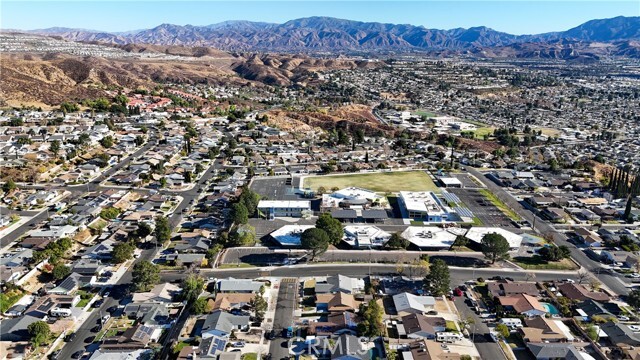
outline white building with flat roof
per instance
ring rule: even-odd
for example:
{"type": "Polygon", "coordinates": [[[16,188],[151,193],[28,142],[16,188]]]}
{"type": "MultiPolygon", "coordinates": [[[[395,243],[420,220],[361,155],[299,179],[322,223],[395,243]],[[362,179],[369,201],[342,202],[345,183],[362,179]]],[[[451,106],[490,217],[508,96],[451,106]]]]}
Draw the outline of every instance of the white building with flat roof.
{"type": "Polygon", "coordinates": [[[438,227],[430,227],[410,226],[402,233],[402,237],[406,239],[411,243],[422,250],[438,250],[449,249],[455,241],[457,235],[445,229],[438,227]]]}
{"type": "Polygon", "coordinates": [[[272,219],[278,217],[302,217],[305,211],[311,211],[311,202],[307,200],[261,200],[258,204],[258,209],[261,214],[268,219],[272,219]]]}
{"type": "Polygon", "coordinates": [[[330,194],[323,194],[322,199],[322,209],[328,209],[340,207],[362,206],[369,204],[377,204],[383,207],[386,203],[386,198],[373,191],[357,187],[348,187],[336,191],[330,194]]]}
{"type": "Polygon", "coordinates": [[[375,248],[382,247],[391,238],[391,234],[375,226],[367,225],[351,225],[344,227],[344,234],[343,241],[345,242],[354,248],[375,248]]]}
{"type": "Polygon", "coordinates": [[[284,247],[296,247],[301,245],[301,235],[305,230],[316,227],[313,225],[285,225],[274,231],[270,235],[278,244],[284,247]]]}
{"type": "Polygon", "coordinates": [[[440,177],[438,179],[442,186],[446,188],[462,188],[463,186],[462,182],[457,178],[453,177],[440,177]]]}
{"type": "Polygon", "coordinates": [[[405,217],[416,220],[421,220],[429,222],[441,222],[447,220],[447,213],[444,209],[443,205],[434,193],[430,191],[415,192],[407,191],[401,191],[399,194],[399,203],[403,210],[403,217],[405,217]]]}
{"type": "Polygon", "coordinates": [[[506,239],[509,244],[511,250],[517,250],[521,245],[522,240],[523,240],[522,236],[501,228],[495,227],[472,227],[466,233],[465,237],[474,242],[481,244],[482,239],[486,234],[495,233],[501,235],[506,239]]]}

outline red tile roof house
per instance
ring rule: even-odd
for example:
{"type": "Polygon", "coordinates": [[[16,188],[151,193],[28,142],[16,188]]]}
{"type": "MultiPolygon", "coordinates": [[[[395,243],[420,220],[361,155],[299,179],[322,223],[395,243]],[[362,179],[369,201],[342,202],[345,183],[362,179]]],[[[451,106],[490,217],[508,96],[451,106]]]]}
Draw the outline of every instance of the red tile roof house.
{"type": "Polygon", "coordinates": [[[563,295],[568,298],[575,301],[583,301],[589,299],[601,302],[607,302],[611,299],[607,294],[600,292],[591,292],[587,290],[584,286],[578,284],[564,283],[557,287],[563,295]]]}
{"type": "Polygon", "coordinates": [[[522,314],[529,317],[541,316],[549,312],[547,310],[535,297],[525,294],[518,295],[497,297],[498,303],[508,312],[513,312],[522,314]]]}

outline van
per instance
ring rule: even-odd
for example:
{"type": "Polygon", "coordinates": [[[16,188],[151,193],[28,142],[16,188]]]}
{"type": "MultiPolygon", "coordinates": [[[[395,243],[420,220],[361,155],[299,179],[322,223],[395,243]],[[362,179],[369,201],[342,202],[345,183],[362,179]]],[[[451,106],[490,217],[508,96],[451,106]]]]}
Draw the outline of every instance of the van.
{"type": "Polygon", "coordinates": [[[448,332],[440,332],[436,334],[436,339],[438,342],[453,343],[462,340],[463,336],[462,335],[458,333],[448,332]]]}
{"type": "Polygon", "coordinates": [[[517,318],[503,318],[499,320],[500,325],[501,324],[503,324],[509,327],[523,327],[523,325],[521,319],[517,318]]]}
{"type": "Polygon", "coordinates": [[[58,317],[68,317],[72,315],[72,314],[71,310],[66,308],[61,308],[55,307],[49,311],[49,313],[51,316],[58,317]]]}

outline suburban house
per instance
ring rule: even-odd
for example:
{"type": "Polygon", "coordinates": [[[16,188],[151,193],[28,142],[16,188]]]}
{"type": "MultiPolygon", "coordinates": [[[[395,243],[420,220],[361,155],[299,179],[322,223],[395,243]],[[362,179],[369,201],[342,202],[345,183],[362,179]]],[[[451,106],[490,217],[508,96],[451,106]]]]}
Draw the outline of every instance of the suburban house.
{"type": "Polygon", "coordinates": [[[316,294],[327,293],[342,292],[352,294],[360,293],[364,292],[364,280],[357,278],[352,278],[347,276],[341,275],[327,277],[326,281],[320,282],[316,280],[315,291],[316,294]]]}
{"type": "Polygon", "coordinates": [[[394,305],[398,314],[405,313],[423,314],[424,313],[433,310],[435,305],[435,298],[430,296],[419,296],[404,292],[393,296],[394,305]]]}
{"type": "Polygon", "coordinates": [[[534,283],[520,282],[513,282],[506,280],[502,280],[495,282],[489,282],[487,286],[488,287],[488,291],[493,297],[506,296],[510,296],[522,294],[526,294],[532,296],[537,296],[539,293],[539,291],[534,283]]]}
{"type": "Polygon", "coordinates": [[[565,283],[558,286],[559,291],[566,297],[574,301],[583,301],[589,299],[601,302],[606,302],[610,300],[610,297],[606,293],[600,292],[595,292],[589,291],[583,286],[579,284],[565,283]]]}
{"type": "Polygon", "coordinates": [[[230,335],[233,330],[238,330],[245,331],[249,329],[250,316],[240,316],[231,314],[220,310],[214,311],[205,317],[201,330],[201,337],[204,339],[212,336],[227,337],[230,335]]]}
{"type": "Polygon", "coordinates": [[[316,306],[319,311],[338,312],[349,311],[354,311],[358,309],[359,303],[357,302],[352,294],[338,292],[334,294],[316,294],[316,306]]]}
{"type": "Polygon", "coordinates": [[[440,317],[428,317],[421,314],[410,314],[402,317],[402,324],[398,326],[399,333],[401,333],[400,329],[403,329],[402,333],[408,338],[419,339],[435,339],[438,332],[444,332],[446,329],[446,320],[440,317]]]}
{"type": "Polygon", "coordinates": [[[535,317],[533,318],[525,319],[526,327],[520,327],[519,329],[525,342],[532,342],[536,343],[545,342],[562,342],[573,341],[574,339],[569,330],[560,320],[550,319],[542,317],[535,317]],[[566,327],[566,332],[562,330],[566,327]]]}
{"type": "Polygon", "coordinates": [[[504,309],[509,312],[519,313],[527,316],[528,317],[542,316],[548,312],[546,308],[541,305],[537,298],[526,294],[518,294],[520,295],[496,297],[498,302],[504,309]]]}

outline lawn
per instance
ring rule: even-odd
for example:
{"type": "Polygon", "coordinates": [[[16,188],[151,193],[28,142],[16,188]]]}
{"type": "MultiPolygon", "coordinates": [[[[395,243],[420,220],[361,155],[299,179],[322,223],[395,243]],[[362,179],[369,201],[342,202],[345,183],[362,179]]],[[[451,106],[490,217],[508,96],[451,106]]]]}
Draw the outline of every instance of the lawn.
{"type": "Polygon", "coordinates": [[[0,294],[0,312],[3,313],[5,312],[19,300],[23,295],[22,291],[18,289],[12,289],[0,294]]]}
{"type": "Polygon", "coordinates": [[[217,267],[220,269],[241,268],[251,268],[256,266],[249,264],[245,263],[241,263],[239,264],[221,264],[217,267]]]}
{"type": "Polygon", "coordinates": [[[474,132],[475,137],[481,139],[483,139],[485,135],[487,135],[491,136],[493,133],[495,129],[494,127],[478,127],[474,132]]]}
{"type": "Polygon", "coordinates": [[[489,200],[493,205],[499,209],[512,220],[518,221],[522,218],[510,208],[496,196],[487,189],[480,189],[479,192],[489,200]]]}
{"type": "Polygon", "coordinates": [[[415,114],[419,116],[433,117],[437,116],[434,113],[422,110],[418,110],[420,111],[415,111],[415,114]]]}
{"type": "Polygon", "coordinates": [[[513,259],[516,264],[525,269],[530,270],[575,270],[578,268],[574,262],[569,259],[563,259],[559,261],[555,262],[549,262],[536,255],[531,257],[516,257],[513,259]]]}
{"type": "Polygon", "coordinates": [[[446,323],[445,327],[447,332],[458,332],[458,328],[456,326],[455,321],[447,320],[446,319],[446,323]]]}
{"type": "Polygon", "coordinates": [[[246,353],[242,355],[242,360],[257,360],[257,353],[246,353]]]}
{"type": "Polygon", "coordinates": [[[318,176],[306,177],[304,180],[304,187],[316,190],[321,186],[328,190],[336,187],[340,189],[348,187],[358,187],[382,193],[388,192],[411,191],[429,191],[440,192],[440,190],[434,183],[426,172],[422,171],[405,171],[401,172],[360,173],[358,174],[340,175],[318,176]]]}

